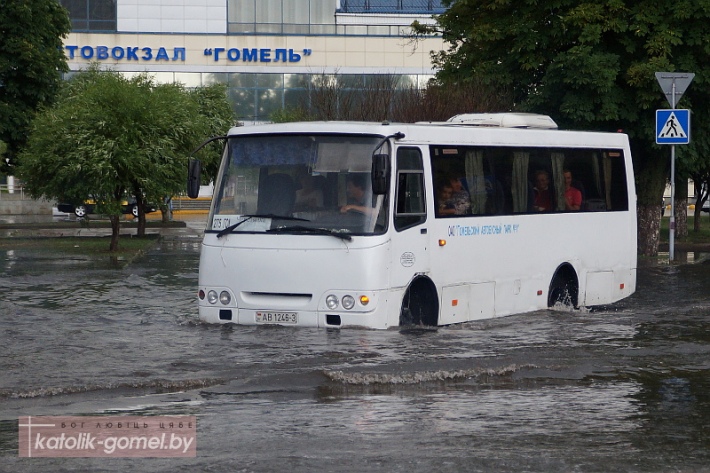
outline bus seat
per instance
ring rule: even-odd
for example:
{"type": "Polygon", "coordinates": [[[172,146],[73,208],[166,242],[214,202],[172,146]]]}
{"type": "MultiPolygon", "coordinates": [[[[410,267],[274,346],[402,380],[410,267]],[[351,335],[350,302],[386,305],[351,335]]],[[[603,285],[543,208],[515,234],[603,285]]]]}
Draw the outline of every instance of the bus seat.
{"type": "Polygon", "coordinates": [[[257,213],[261,215],[272,215],[290,216],[295,202],[296,190],[293,179],[289,175],[281,173],[275,173],[267,176],[260,185],[258,199],[257,213]]]}
{"type": "Polygon", "coordinates": [[[584,209],[588,211],[606,211],[607,209],[606,203],[604,199],[591,198],[593,199],[587,199],[584,203],[584,209]]]}

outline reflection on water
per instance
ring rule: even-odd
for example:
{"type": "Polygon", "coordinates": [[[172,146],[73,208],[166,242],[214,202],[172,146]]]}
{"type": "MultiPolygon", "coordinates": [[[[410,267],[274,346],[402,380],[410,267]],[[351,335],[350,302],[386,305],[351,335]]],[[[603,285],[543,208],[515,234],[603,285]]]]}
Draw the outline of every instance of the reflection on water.
{"type": "MultiPolygon", "coordinates": [[[[706,252],[696,252],[678,251],[674,251],[674,257],[673,264],[686,264],[701,263],[707,261],[710,257],[710,253],[706,252]]],[[[659,252],[658,258],[659,262],[669,263],[669,252],[659,252]]]]}
{"type": "Polygon", "coordinates": [[[544,311],[423,331],[320,330],[273,327],[210,326],[198,323],[195,296],[200,245],[192,241],[163,241],[143,257],[117,267],[94,265],[90,260],[14,250],[0,254],[0,329],[3,341],[0,351],[0,471],[117,470],[139,466],[133,459],[17,459],[17,417],[21,415],[122,413],[146,415],[179,414],[198,415],[198,457],[194,459],[141,461],[140,471],[317,471],[599,471],[706,471],[710,462],[710,321],[710,262],[695,254],[692,264],[657,264],[646,259],[639,270],[637,294],[615,305],[574,312],[544,311]]]}

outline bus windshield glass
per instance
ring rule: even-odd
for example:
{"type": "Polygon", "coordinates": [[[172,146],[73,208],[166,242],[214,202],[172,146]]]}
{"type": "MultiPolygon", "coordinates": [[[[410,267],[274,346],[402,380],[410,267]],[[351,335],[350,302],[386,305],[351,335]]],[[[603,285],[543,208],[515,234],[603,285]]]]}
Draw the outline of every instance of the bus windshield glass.
{"type": "Polygon", "coordinates": [[[381,136],[343,135],[315,135],[291,134],[287,135],[248,135],[231,137],[228,142],[225,156],[217,179],[212,212],[208,224],[208,231],[218,232],[218,236],[234,233],[276,233],[306,235],[330,235],[347,239],[354,235],[370,235],[382,233],[386,230],[387,214],[387,195],[373,195],[371,185],[372,153],[382,140],[381,136]]]}

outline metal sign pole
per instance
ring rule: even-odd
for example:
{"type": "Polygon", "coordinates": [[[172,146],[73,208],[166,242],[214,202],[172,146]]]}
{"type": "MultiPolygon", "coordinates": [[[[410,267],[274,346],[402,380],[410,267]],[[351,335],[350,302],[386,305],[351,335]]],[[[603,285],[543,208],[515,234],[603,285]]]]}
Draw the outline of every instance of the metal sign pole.
{"type": "MultiPolygon", "coordinates": [[[[671,167],[670,174],[671,196],[671,212],[669,224],[669,262],[674,261],[675,219],[675,145],[671,145],[671,167]]],[[[674,80],[672,85],[671,98],[671,108],[675,109],[676,105],[676,101],[675,97],[676,93],[676,85],[674,80]]]]}
{"type": "MultiPolygon", "coordinates": [[[[669,225],[669,257],[670,261],[674,261],[674,246],[676,222],[675,217],[675,144],[688,144],[690,137],[690,115],[684,115],[684,119],[688,121],[685,125],[687,136],[685,141],[681,140],[668,141],[667,137],[663,137],[662,130],[657,129],[656,138],[657,144],[671,144],[671,173],[670,177],[671,193],[671,213],[669,225]]],[[[680,99],[692,81],[695,75],[694,73],[668,72],[656,72],[655,76],[664,94],[671,105],[671,113],[676,113],[676,95],[680,99]]],[[[673,138],[679,138],[676,134],[673,138]]],[[[657,122],[658,120],[658,111],[657,112],[657,122]]]]}

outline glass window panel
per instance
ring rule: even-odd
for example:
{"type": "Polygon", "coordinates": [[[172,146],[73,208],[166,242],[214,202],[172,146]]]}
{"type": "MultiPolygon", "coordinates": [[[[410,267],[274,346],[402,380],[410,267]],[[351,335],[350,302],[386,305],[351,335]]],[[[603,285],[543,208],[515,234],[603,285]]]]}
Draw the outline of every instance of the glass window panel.
{"type": "Polygon", "coordinates": [[[127,79],[129,80],[143,73],[141,72],[121,72],[121,75],[127,79]]]}
{"type": "Polygon", "coordinates": [[[256,25],[256,33],[262,33],[281,34],[283,25],[280,23],[264,23],[256,25]]]}
{"type": "Polygon", "coordinates": [[[307,24],[300,24],[296,25],[284,24],[283,27],[283,34],[292,34],[305,35],[309,34],[310,30],[310,26],[307,24]]]}
{"type": "Polygon", "coordinates": [[[310,82],[310,75],[306,74],[284,74],[285,88],[307,88],[310,82]]]}
{"type": "Polygon", "coordinates": [[[72,25],[72,29],[76,31],[116,31],[116,0],[61,0],[61,4],[68,10],[72,25]]]}
{"type": "Polygon", "coordinates": [[[221,84],[228,84],[228,73],[204,73],[202,79],[204,85],[221,84]]]}
{"type": "Polygon", "coordinates": [[[384,36],[388,36],[390,33],[390,27],[388,26],[368,26],[367,29],[368,35],[384,36]]]}
{"type": "Polygon", "coordinates": [[[257,87],[264,88],[279,88],[283,87],[283,74],[256,74],[256,83],[257,87]]]}
{"type": "Polygon", "coordinates": [[[367,35],[367,26],[357,25],[349,25],[346,30],[348,35],[359,35],[363,36],[367,35]]]}
{"type": "Polygon", "coordinates": [[[253,121],[255,116],[255,89],[228,88],[228,96],[233,109],[238,120],[247,121],[253,121]]]}
{"type": "Polygon", "coordinates": [[[88,16],[88,0],[61,0],[60,3],[68,10],[70,18],[73,20],[77,20],[86,19],[88,16]]]}
{"type": "Polygon", "coordinates": [[[335,24],[326,25],[328,24],[323,25],[319,25],[311,24],[310,27],[310,34],[317,35],[330,35],[335,34],[335,24]]]}
{"type": "Polygon", "coordinates": [[[72,29],[76,31],[84,31],[88,30],[88,21],[84,20],[74,20],[73,18],[72,23],[72,29]]]}
{"type": "Polygon", "coordinates": [[[255,0],[229,0],[228,5],[228,21],[235,23],[254,23],[256,18],[256,13],[255,0]]]}
{"type": "Polygon", "coordinates": [[[89,21],[89,31],[116,31],[116,21],[89,21]]]}
{"type": "Polygon", "coordinates": [[[116,20],[116,4],[115,0],[90,0],[89,6],[90,4],[89,18],[92,20],[116,20]]]}
{"type": "Polygon", "coordinates": [[[339,76],[339,80],[342,87],[349,89],[353,89],[355,88],[360,89],[364,87],[364,76],[358,74],[356,75],[350,74],[344,75],[339,76]]]}
{"type": "Polygon", "coordinates": [[[314,0],[310,0],[310,23],[314,25],[321,24],[334,24],[335,19],[333,5],[334,7],[334,2],[330,2],[314,0]]]}
{"type": "Polygon", "coordinates": [[[257,106],[257,116],[254,120],[269,120],[273,113],[283,108],[283,89],[262,89],[257,91],[257,97],[258,101],[257,106]]]}
{"type": "Polygon", "coordinates": [[[256,26],[253,24],[238,24],[232,23],[228,25],[228,32],[233,34],[236,33],[241,34],[252,33],[256,33],[256,26]]]}
{"type": "Polygon", "coordinates": [[[399,82],[399,75],[391,74],[363,74],[363,79],[364,83],[371,87],[387,88],[388,89],[397,86],[399,82]]]}
{"type": "Polygon", "coordinates": [[[297,24],[306,25],[310,23],[309,12],[309,6],[310,0],[287,0],[283,2],[283,23],[288,24],[297,24]]]}
{"type": "Polygon", "coordinates": [[[399,82],[397,86],[398,89],[407,89],[417,87],[418,79],[417,75],[400,75],[399,78],[399,82]]]}
{"type": "Polygon", "coordinates": [[[282,7],[281,0],[259,0],[256,5],[256,23],[282,23],[282,7]]]}
{"type": "Polygon", "coordinates": [[[306,90],[294,89],[286,89],[284,92],[284,106],[287,108],[307,108],[308,104],[308,93],[306,90]]]}
{"type": "Polygon", "coordinates": [[[201,83],[202,77],[202,73],[175,73],[175,81],[181,83],[187,87],[199,87],[203,84],[201,83]]]}
{"type": "Polygon", "coordinates": [[[161,83],[166,84],[172,83],[175,81],[174,74],[173,72],[154,72],[156,73],[151,73],[157,83],[161,83]]]}
{"type": "Polygon", "coordinates": [[[429,81],[435,78],[435,76],[433,75],[419,75],[418,78],[418,87],[420,88],[425,88],[429,81]]]}
{"type": "Polygon", "coordinates": [[[229,83],[228,81],[230,87],[245,88],[252,88],[256,86],[255,78],[255,74],[235,73],[229,73],[229,83]]]}

